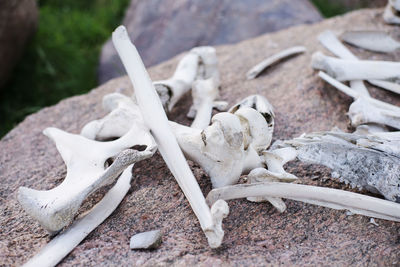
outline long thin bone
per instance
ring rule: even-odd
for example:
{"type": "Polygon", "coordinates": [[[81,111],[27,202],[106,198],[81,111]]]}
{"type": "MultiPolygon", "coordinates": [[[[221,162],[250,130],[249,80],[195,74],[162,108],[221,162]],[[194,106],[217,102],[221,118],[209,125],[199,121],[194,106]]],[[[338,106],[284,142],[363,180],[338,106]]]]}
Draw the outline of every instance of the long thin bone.
{"type": "Polygon", "coordinates": [[[61,184],[51,190],[43,191],[36,190],[24,187],[20,187],[18,191],[18,200],[26,212],[40,223],[44,228],[53,233],[58,231],[71,222],[85,198],[98,189],[103,186],[112,183],[122,172],[126,167],[136,162],[150,157],[155,151],[155,145],[151,136],[146,132],[141,132],[137,129],[132,130],[119,139],[109,142],[100,142],[91,140],[79,135],[71,134],[55,128],[47,128],[43,133],[54,141],[67,167],[67,175],[61,184]],[[122,150],[132,147],[137,144],[147,146],[147,150],[142,152],[134,150],[128,150],[120,154],[122,150]],[[109,167],[105,166],[107,160],[117,155],[119,155],[109,167]]]}
{"type": "Polygon", "coordinates": [[[325,71],[331,76],[335,78],[339,81],[364,80],[373,79],[380,80],[395,79],[400,78],[400,63],[396,62],[382,61],[355,60],[351,60],[339,59],[327,56],[320,52],[315,52],[312,57],[312,66],[313,68],[325,71]]]}
{"type": "Polygon", "coordinates": [[[400,49],[400,43],[395,40],[389,35],[385,32],[381,31],[348,31],[341,34],[341,39],[347,43],[357,47],[376,52],[389,53],[394,52],[398,49],[400,49]]]}
{"type": "Polygon", "coordinates": [[[267,68],[283,59],[300,53],[304,53],[306,50],[306,48],[302,46],[295,46],[297,47],[292,47],[282,51],[269,57],[250,69],[246,74],[246,76],[248,80],[256,78],[259,75],[267,68]]]}
{"type": "Polygon", "coordinates": [[[159,98],[135,46],[131,42],[124,26],[119,26],[113,33],[112,37],[114,45],[120,57],[134,87],[137,101],[145,122],[149,127],[159,147],[159,150],[169,168],[183,191],[200,223],[201,227],[208,239],[208,242],[211,247],[217,247],[221,244],[224,233],[221,227],[222,220],[230,210],[225,202],[219,202],[214,204],[219,208],[213,206],[210,210],[205,201],[205,199],[195,178],[189,167],[177,142],[168,124],[168,121],[159,98]]]}
{"type": "Polygon", "coordinates": [[[266,183],[244,184],[228,186],[211,190],[207,197],[207,201],[210,205],[219,199],[227,200],[250,197],[267,197],[284,198],[299,201],[307,203],[340,210],[348,210],[353,213],[387,220],[400,221],[400,204],[389,201],[363,195],[342,190],[320,187],[305,185],[287,183],[271,182],[264,182],[266,183]]]}
{"type": "Polygon", "coordinates": [[[94,207],[82,217],[78,219],[65,231],[59,234],[41,249],[40,252],[23,265],[25,267],[37,267],[35,266],[47,267],[54,266],[58,263],[74,249],[86,236],[111,215],[114,210],[116,209],[127,193],[130,187],[130,183],[132,176],[132,165],[125,169],[116,183],[94,207]]]}
{"type": "MultiPolygon", "coordinates": [[[[333,86],[337,89],[351,97],[356,100],[357,99],[364,96],[338,81],[333,78],[325,73],[321,71],[320,71],[318,75],[324,80],[333,86]]],[[[365,97],[366,100],[370,103],[377,107],[384,109],[391,110],[396,112],[400,112],[400,107],[375,99],[371,97],[365,97]]]]}

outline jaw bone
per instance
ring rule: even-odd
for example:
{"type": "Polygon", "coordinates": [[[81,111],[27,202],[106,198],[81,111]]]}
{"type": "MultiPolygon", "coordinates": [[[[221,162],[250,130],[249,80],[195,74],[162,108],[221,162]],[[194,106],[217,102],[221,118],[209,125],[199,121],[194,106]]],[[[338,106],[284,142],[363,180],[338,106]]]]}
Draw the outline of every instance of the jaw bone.
{"type": "Polygon", "coordinates": [[[24,187],[20,187],[18,193],[18,199],[25,211],[51,233],[57,232],[72,221],[83,201],[86,197],[101,187],[111,183],[122,173],[125,168],[134,163],[152,156],[155,151],[155,144],[150,134],[146,131],[141,131],[134,128],[118,140],[107,142],[100,142],[91,140],[79,135],[71,134],[55,128],[47,128],[43,133],[54,141],[67,167],[67,175],[62,183],[53,189],[46,191],[40,191],[24,187]],[[147,146],[147,150],[140,152],[128,148],[138,144],[147,146]],[[108,168],[107,164],[114,156],[118,156],[108,168]]]}

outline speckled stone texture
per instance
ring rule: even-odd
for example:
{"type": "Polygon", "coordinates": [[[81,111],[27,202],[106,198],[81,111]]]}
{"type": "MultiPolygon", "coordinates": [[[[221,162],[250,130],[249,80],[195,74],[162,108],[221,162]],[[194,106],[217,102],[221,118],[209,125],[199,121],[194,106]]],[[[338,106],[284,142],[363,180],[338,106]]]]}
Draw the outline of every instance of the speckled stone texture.
{"type": "MultiPolygon", "coordinates": [[[[300,24],[316,22],[322,20],[321,15],[309,0],[207,0],[132,0],[127,10],[123,23],[134,40],[146,66],[151,66],[166,60],[195,46],[230,44],[252,38],[268,32],[272,32],[300,24]]],[[[123,75],[125,71],[110,39],[103,47],[98,72],[99,83],[104,83],[110,79],[123,75]]]]}
{"type": "MultiPolygon", "coordinates": [[[[133,173],[132,188],[119,207],[108,219],[95,230],[61,262],[61,266],[143,266],[198,265],[202,266],[253,265],[273,265],[378,266],[400,265],[400,223],[391,222],[377,219],[378,227],[368,222],[370,218],[287,200],[288,210],[281,215],[267,203],[250,203],[243,199],[228,202],[231,214],[224,220],[225,238],[220,249],[210,249],[200,228],[199,224],[188,203],[158,152],[152,159],[136,164],[133,173]],[[154,251],[130,251],[129,238],[134,234],[159,228],[164,233],[162,246],[154,251]]],[[[334,125],[346,131],[349,123],[346,113],[351,99],[320,80],[310,66],[310,55],[318,49],[326,52],[316,39],[317,35],[324,30],[331,29],[336,31],[370,29],[387,31],[400,40],[400,29],[383,24],[381,9],[359,11],[331,19],[315,25],[295,27],[230,46],[217,47],[222,82],[221,97],[232,104],[250,94],[258,93],[267,97],[276,109],[275,139],[291,138],[305,132],[331,129],[334,125]],[[255,80],[246,81],[245,74],[248,69],[267,56],[294,45],[305,45],[309,52],[275,66],[255,80]]],[[[49,240],[47,234],[36,222],[32,222],[17,203],[16,191],[19,186],[27,186],[38,189],[50,189],[60,183],[65,175],[66,169],[52,142],[40,132],[47,127],[54,126],[77,134],[85,123],[104,115],[101,106],[101,97],[116,90],[132,90],[127,76],[111,81],[85,95],[70,98],[28,117],[0,141],[0,263],[6,265],[21,265],[41,249],[49,240]]],[[[288,165],[290,170],[301,178],[302,183],[349,189],[345,186],[332,180],[327,169],[314,165],[303,165],[296,162],[288,165]]],[[[155,80],[169,77],[173,72],[181,55],[150,69],[151,77],[155,80]]],[[[191,101],[188,94],[171,113],[169,118],[185,124],[191,123],[185,116],[191,101]]],[[[400,53],[390,55],[376,54],[350,48],[360,58],[369,59],[400,60],[400,53]]],[[[190,162],[191,167],[205,195],[211,188],[210,181],[202,170],[190,162]]],[[[400,105],[400,97],[371,87],[372,96],[400,105]]],[[[102,192],[90,198],[82,209],[87,208],[100,198],[102,192]]]]}

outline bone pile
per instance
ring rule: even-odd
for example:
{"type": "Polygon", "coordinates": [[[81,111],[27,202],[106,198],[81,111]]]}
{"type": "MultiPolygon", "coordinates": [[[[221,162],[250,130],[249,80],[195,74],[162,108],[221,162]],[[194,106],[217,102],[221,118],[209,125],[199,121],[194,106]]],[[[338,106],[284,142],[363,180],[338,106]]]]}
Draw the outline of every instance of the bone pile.
{"type": "MultiPolygon", "coordinates": [[[[42,191],[21,187],[17,197],[26,212],[52,234],[60,233],[48,243],[42,251],[28,262],[26,266],[52,266],[58,263],[115,209],[128,191],[134,163],[151,157],[158,149],[190,204],[208,241],[210,247],[215,248],[221,245],[224,235],[222,220],[230,213],[226,199],[244,198],[256,202],[269,202],[280,212],[286,211],[285,198],[336,209],[349,210],[354,213],[387,220],[400,221],[399,189],[400,159],[400,132],[387,132],[386,126],[399,129],[400,124],[398,107],[371,98],[362,80],[399,79],[399,63],[358,61],[331,33],[323,33],[322,38],[335,54],[344,59],[337,59],[318,54],[314,56],[313,65],[324,70],[339,80],[350,80],[350,88],[322,72],[320,76],[355,99],[349,112],[352,125],[358,129],[352,134],[339,131],[305,134],[292,140],[278,141],[270,148],[274,126],[274,113],[272,105],[262,95],[250,95],[225,111],[212,116],[213,109],[226,110],[228,103],[218,100],[220,80],[217,64],[216,50],[211,47],[198,47],[191,50],[181,59],[172,78],[152,83],[135,47],[131,42],[124,27],[120,26],[113,33],[113,42],[136,92],[131,97],[116,92],[103,97],[103,108],[109,112],[105,117],[85,124],[80,135],[67,133],[55,128],[48,128],[43,132],[54,141],[67,167],[67,174],[63,182],[54,189],[42,191]],[[296,184],[297,177],[285,171],[284,164],[295,159],[327,166],[333,170],[333,175],[354,186],[367,189],[384,196],[387,200],[341,190],[296,184]],[[167,120],[166,112],[171,111],[185,93],[191,90],[193,103],[187,115],[194,120],[190,127],[167,120]],[[98,189],[118,181],[94,208],[74,221],[78,211],[84,200],[98,189]],[[184,156],[201,166],[210,177],[213,189],[205,198],[184,156]],[[241,175],[247,175],[247,184],[238,184],[241,175]],[[368,68],[375,68],[378,63],[381,73],[372,73],[368,68]],[[368,114],[372,108],[379,116],[368,114]]],[[[303,52],[302,46],[273,56],[250,73],[253,79],[269,64],[286,56],[303,52]]]]}

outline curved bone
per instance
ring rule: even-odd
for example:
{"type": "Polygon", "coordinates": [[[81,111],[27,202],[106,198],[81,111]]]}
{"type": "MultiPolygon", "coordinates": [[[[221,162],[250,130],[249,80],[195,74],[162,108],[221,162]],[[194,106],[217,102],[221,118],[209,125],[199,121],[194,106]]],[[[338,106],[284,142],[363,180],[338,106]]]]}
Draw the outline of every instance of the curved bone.
{"type": "Polygon", "coordinates": [[[130,187],[130,183],[132,175],[132,165],[125,169],[116,183],[94,207],[81,218],[77,219],[69,228],[55,237],[40,250],[41,251],[22,266],[27,267],[34,267],[38,266],[47,267],[54,266],[58,263],[74,249],[86,236],[111,215],[114,210],[116,209],[127,193],[130,187]]]}
{"type": "Polygon", "coordinates": [[[395,62],[383,61],[351,60],[339,59],[327,56],[320,52],[315,52],[312,57],[312,66],[313,68],[325,71],[331,76],[335,78],[339,81],[362,80],[374,79],[378,80],[395,79],[400,78],[400,63],[395,62]]]}
{"type": "Polygon", "coordinates": [[[154,87],[135,46],[131,42],[124,26],[120,26],[113,32],[112,39],[115,47],[134,87],[137,101],[145,122],[150,129],[158,145],[160,152],[169,168],[183,191],[189,202],[200,223],[201,227],[208,239],[208,242],[211,247],[217,247],[221,244],[223,237],[223,232],[220,226],[222,218],[219,213],[212,213],[213,207],[210,210],[205,201],[205,199],[195,178],[189,167],[177,142],[171,130],[165,113],[162,105],[154,87]]]}
{"type": "Polygon", "coordinates": [[[300,53],[304,53],[306,50],[306,48],[302,46],[295,46],[297,47],[292,47],[282,51],[269,57],[250,69],[246,74],[246,76],[248,80],[256,78],[259,75],[267,68],[272,65],[286,58],[300,53]]]}
{"type": "Polygon", "coordinates": [[[385,32],[381,31],[348,31],[341,34],[341,39],[347,43],[357,47],[376,52],[390,53],[395,51],[400,48],[400,43],[395,40],[389,35],[385,32]]]}
{"type": "Polygon", "coordinates": [[[45,191],[36,190],[24,187],[20,187],[18,191],[18,199],[26,213],[38,221],[44,228],[53,233],[58,231],[71,222],[76,214],[84,199],[102,186],[112,183],[122,172],[126,167],[136,162],[150,157],[155,151],[155,145],[151,135],[147,132],[141,132],[134,129],[129,132],[118,140],[107,142],[99,142],[88,139],[79,135],[71,134],[55,128],[47,128],[43,133],[54,141],[67,167],[67,175],[62,183],[53,189],[45,191]],[[147,150],[142,152],[134,150],[130,150],[120,153],[123,150],[138,144],[147,146],[147,150]],[[109,167],[105,166],[111,158],[117,156],[114,162],[109,167]]]}
{"type": "Polygon", "coordinates": [[[250,197],[265,197],[284,198],[335,209],[342,210],[348,210],[356,214],[388,220],[396,221],[400,221],[400,204],[380,199],[342,190],[320,187],[306,185],[274,182],[265,182],[263,183],[247,184],[233,185],[211,190],[207,197],[207,201],[210,205],[219,199],[227,200],[250,197]]]}

